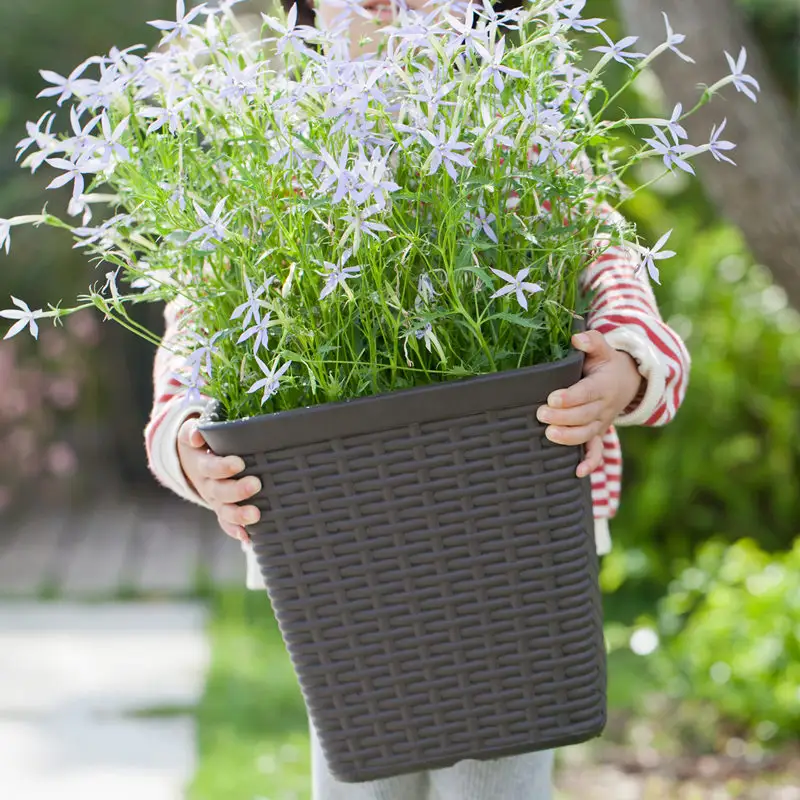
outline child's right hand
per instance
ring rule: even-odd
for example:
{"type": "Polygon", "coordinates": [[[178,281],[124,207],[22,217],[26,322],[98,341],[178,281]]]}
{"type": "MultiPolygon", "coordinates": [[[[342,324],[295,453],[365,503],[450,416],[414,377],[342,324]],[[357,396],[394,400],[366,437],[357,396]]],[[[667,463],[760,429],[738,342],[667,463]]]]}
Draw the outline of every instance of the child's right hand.
{"type": "Polygon", "coordinates": [[[244,526],[260,520],[260,511],[256,506],[250,505],[241,506],[236,504],[251,497],[261,490],[261,481],[254,475],[234,481],[234,477],[245,469],[245,462],[238,456],[221,457],[210,452],[202,435],[196,428],[196,417],[191,417],[182,424],[179,432],[177,446],[179,458],[184,473],[191,486],[214,511],[224,532],[230,536],[244,542],[250,541],[244,526]]]}

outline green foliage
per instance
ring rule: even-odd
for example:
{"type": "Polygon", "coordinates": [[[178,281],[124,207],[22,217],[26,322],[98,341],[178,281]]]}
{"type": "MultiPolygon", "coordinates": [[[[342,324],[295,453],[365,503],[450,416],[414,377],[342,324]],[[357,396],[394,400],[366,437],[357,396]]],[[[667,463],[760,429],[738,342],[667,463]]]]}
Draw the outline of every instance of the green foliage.
{"type": "Polygon", "coordinates": [[[671,584],[667,595],[660,605],[659,622],[665,645],[654,659],[654,668],[670,696],[709,702],[723,717],[753,731],[764,741],[791,737],[800,727],[800,540],[791,551],[781,555],[768,555],[751,540],[744,539],[729,547],[721,542],[709,542],[700,549],[694,563],[684,569],[671,584]]]}

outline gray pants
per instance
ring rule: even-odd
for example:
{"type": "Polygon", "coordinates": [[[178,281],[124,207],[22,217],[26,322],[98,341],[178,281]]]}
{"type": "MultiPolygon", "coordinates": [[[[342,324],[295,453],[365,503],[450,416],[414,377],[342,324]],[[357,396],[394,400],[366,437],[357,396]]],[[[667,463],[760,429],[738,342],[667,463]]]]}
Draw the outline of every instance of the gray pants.
{"type": "Polygon", "coordinates": [[[320,744],[314,729],[310,725],[312,766],[312,800],[552,800],[552,773],[553,751],[545,751],[489,761],[462,761],[451,767],[358,784],[341,783],[329,773],[320,744]]]}

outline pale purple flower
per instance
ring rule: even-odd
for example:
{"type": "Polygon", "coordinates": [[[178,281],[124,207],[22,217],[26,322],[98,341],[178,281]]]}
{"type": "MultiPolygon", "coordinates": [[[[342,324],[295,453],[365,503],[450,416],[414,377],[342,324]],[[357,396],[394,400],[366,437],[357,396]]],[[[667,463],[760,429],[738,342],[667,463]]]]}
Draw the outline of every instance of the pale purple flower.
{"type": "Polygon", "coordinates": [[[258,358],[258,356],[254,356],[264,376],[264,377],[257,381],[248,389],[248,393],[255,393],[263,388],[264,392],[261,402],[262,405],[273,395],[279,390],[280,383],[280,379],[287,370],[291,364],[291,361],[287,361],[279,369],[275,370],[276,367],[268,368],[265,363],[258,358]]]}
{"type": "Polygon", "coordinates": [[[482,204],[480,205],[476,214],[471,214],[468,212],[464,215],[472,223],[472,235],[475,235],[481,229],[496,245],[498,242],[498,238],[491,225],[496,219],[496,215],[493,213],[488,214],[482,204]]]}
{"type": "Polygon", "coordinates": [[[366,234],[376,239],[379,239],[377,232],[391,232],[391,228],[382,223],[371,221],[369,218],[381,210],[376,206],[372,206],[364,209],[357,209],[353,214],[341,216],[343,220],[349,223],[344,235],[345,238],[352,234],[357,241],[361,235],[366,234]]]}
{"type": "Polygon", "coordinates": [[[242,68],[234,61],[225,58],[224,66],[225,76],[219,91],[219,97],[237,101],[256,94],[258,87],[256,80],[261,68],[260,64],[252,64],[242,68]]]}
{"type": "Polygon", "coordinates": [[[454,165],[459,165],[463,167],[472,167],[473,165],[466,156],[455,152],[459,150],[470,149],[467,143],[457,141],[461,129],[455,127],[448,141],[446,137],[445,124],[442,120],[440,124],[438,137],[430,131],[423,129],[419,130],[420,135],[427,140],[433,149],[428,175],[436,173],[443,162],[448,174],[455,180],[459,179],[454,165]]]}
{"type": "Polygon", "coordinates": [[[753,77],[744,73],[747,59],[746,47],[742,47],[738,58],[735,62],[730,54],[726,50],[725,55],[730,67],[734,85],[737,90],[745,95],[754,102],[757,102],[757,98],[752,89],[760,92],[760,86],[757,80],[753,77]]]}
{"type": "Polygon", "coordinates": [[[323,262],[325,270],[316,272],[325,278],[325,283],[320,294],[320,301],[331,294],[339,285],[346,289],[346,279],[357,277],[360,273],[362,265],[344,266],[346,262],[351,254],[351,250],[346,250],[337,264],[326,261],[323,262]]]}
{"type": "Polygon", "coordinates": [[[114,271],[110,271],[105,274],[106,282],[102,288],[103,292],[107,291],[110,293],[113,305],[118,305],[120,302],[120,296],[116,281],[120,269],[119,267],[114,271]]]}
{"type": "Polygon", "coordinates": [[[173,373],[171,377],[179,383],[188,389],[183,399],[183,404],[187,406],[195,403],[199,404],[204,400],[200,390],[206,385],[206,381],[199,373],[199,369],[193,368],[191,375],[186,375],[178,372],[173,373]]]}
{"type": "Polygon", "coordinates": [[[713,157],[718,161],[725,161],[731,164],[735,165],[735,161],[724,155],[722,151],[728,151],[736,148],[736,144],[719,138],[726,127],[727,119],[724,119],[719,128],[713,125],[709,145],[709,149],[713,157]]]}
{"type": "Polygon", "coordinates": [[[558,2],[554,9],[562,17],[556,25],[556,30],[574,30],[580,32],[593,32],[597,30],[598,26],[606,21],[601,18],[582,19],[581,15],[586,4],[586,0],[563,0],[563,2],[558,2]]]}
{"type": "Polygon", "coordinates": [[[38,340],[38,327],[36,319],[46,315],[41,308],[33,312],[26,303],[14,297],[10,297],[17,309],[0,311],[0,317],[8,319],[16,320],[3,338],[8,339],[18,334],[27,327],[34,338],[38,340]]]}
{"type": "Polygon", "coordinates": [[[560,108],[567,100],[571,100],[576,106],[580,106],[587,100],[587,91],[589,88],[589,73],[583,70],[577,68],[572,64],[566,63],[557,74],[564,74],[565,80],[555,82],[555,85],[562,87],[561,91],[557,97],[553,100],[552,105],[555,109],[560,108]]]}
{"type": "Polygon", "coordinates": [[[278,55],[282,55],[288,46],[292,50],[302,52],[308,50],[302,40],[308,38],[312,31],[306,30],[306,26],[297,27],[297,3],[294,3],[287,15],[287,21],[285,26],[275,18],[262,13],[262,21],[273,30],[281,34],[279,37],[270,39],[276,43],[276,50],[278,55]]]}
{"type": "Polygon", "coordinates": [[[125,117],[112,132],[110,122],[107,115],[103,113],[100,118],[103,134],[101,140],[93,147],[93,155],[104,165],[109,165],[114,158],[121,162],[128,161],[130,157],[128,149],[124,146],[119,141],[126,131],[129,123],[129,117],[125,117]]]}
{"type": "Polygon", "coordinates": [[[690,145],[683,145],[669,142],[663,132],[658,128],[652,128],[657,139],[645,139],[644,141],[652,147],[655,152],[663,158],[664,165],[671,171],[675,165],[680,169],[690,174],[695,175],[695,171],[689,162],[682,157],[694,150],[690,145]]]}
{"type": "Polygon", "coordinates": [[[245,302],[235,308],[230,317],[231,320],[238,319],[243,313],[245,315],[241,326],[246,329],[251,319],[258,323],[261,319],[261,308],[267,305],[260,297],[267,291],[274,279],[274,276],[270,276],[262,285],[255,289],[249,278],[245,276],[244,281],[247,298],[245,302]]]}
{"type": "Polygon", "coordinates": [[[473,22],[474,6],[471,1],[467,6],[463,19],[459,18],[446,11],[444,16],[448,23],[448,31],[450,39],[444,50],[451,56],[458,49],[463,46],[466,54],[477,50],[477,45],[488,46],[489,34],[487,30],[480,30],[475,27],[473,22]]]}
{"type": "Polygon", "coordinates": [[[320,157],[328,168],[329,172],[319,187],[319,192],[326,193],[335,183],[336,189],[331,201],[336,204],[346,197],[352,189],[354,181],[354,175],[347,167],[347,162],[349,155],[349,142],[344,143],[337,162],[325,148],[321,148],[320,157]]]}
{"type": "Polygon", "coordinates": [[[192,338],[200,345],[190,353],[186,360],[186,364],[192,367],[192,375],[199,375],[201,370],[204,370],[209,379],[212,377],[212,356],[217,353],[219,349],[216,343],[220,338],[229,333],[226,329],[216,333],[209,338],[203,336],[193,331],[192,338]]]}
{"type": "Polygon", "coordinates": [[[645,53],[629,52],[626,50],[638,41],[639,36],[628,36],[615,43],[601,29],[601,33],[608,43],[608,46],[603,45],[592,48],[592,51],[599,52],[608,57],[630,68],[634,68],[628,59],[640,59],[645,58],[645,53]]]}
{"type": "Polygon", "coordinates": [[[146,118],[153,118],[153,121],[147,129],[147,133],[152,133],[157,131],[167,125],[171,134],[177,134],[181,127],[182,118],[188,117],[191,98],[185,98],[173,104],[169,100],[165,106],[143,108],[139,113],[146,118]]]}
{"type": "Polygon", "coordinates": [[[449,106],[455,105],[455,101],[444,101],[444,99],[449,94],[459,85],[457,81],[452,81],[442,84],[440,84],[433,73],[423,73],[418,83],[418,91],[410,97],[418,102],[427,104],[429,112],[432,116],[438,115],[440,105],[449,106]]]}
{"type": "Polygon", "coordinates": [[[671,258],[676,255],[674,251],[664,251],[661,249],[666,243],[673,231],[670,230],[660,238],[653,248],[644,250],[642,254],[642,265],[646,267],[651,278],[654,282],[659,283],[659,271],[654,261],[671,258]]]}
{"type": "Polygon", "coordinates": [[[558,138],[558,134],[556,133],[547,138],[536,136],[531,139],[540,147],[535,163],[538,164],[545,164],[551,156],[557,165],[564,167],[567,164],[571,155],[577,147],[577,143],[562,140],[558,138]]]}
{"type": "Polygon", "coordinates": [[[150,21],[146,24],[166,33],[162,41],[166,43],[176,38],[183,38],[187,37],[191,34],[190,23],[200,14],[205,10],[204,3],[186,13],[184,0],[176,0],[176,21],[156,20],[150,21]]]}
{"type": "Polygon", "coordinates": [[[7,254],[9,254],[11,242],[11,227],[9,219],[0,218],[0,248],[4,248],[7,254]]]}
{"type": "Polygon", "coordinates": [[[432,353],[432,346],[435,342],[435,336],[433,332],[431,323],[428,323],[420,330],[415,331],[415,335],[418,340],[423,340],[427,350],[432,353]]]}
{"type": "Polygon", "coordinates": [[[398,190],[401,186],[388,178],[386,174],[389,169],[388,164],[389,153],[384,157],[377,147],[372,154],[371,160],[367,161],[362,151],[356,164],[357,180],[352,192],[353,200],[358,204],[365,204],[374,196],[375,204],[379,210],[383,210],[387,203],[387,194],[398,190]]]}
{"type": "Polygon", "coordinates": [[[512,78],[525,78],[524,74],[520,71],[502,64],[505,46],[505,37],[501,37],[495,45],[492,53],[480,43],[475,44],[476,49],[484,60],[481,69],[481,76],[476,85],[479,89],[492,77],[497,92],[502,92],[504,88],[503,73],[512,78]]]}
{"type": "Polygon", "coordinates": [[[686,62],[695,64],[695,60],[678,49],[678,45],[682,44],[687,37],[683,34],[676,34],[672,28],[666,13],[662,12],[666,26],[667,38],[666,43],[669,49],[686,62]]]}
{"type": "Polygon", "coordinates": [[[47,158],[45,162],[58,169],[64,170],[63,174],[54,179],[46,188],[53,189],[63,186],[72,181],[73,185],[73,199],[78,200],[83,193],[85,186],[84,174],[96,172],[103,167],[97,161],[90,159],[79,159],[77,163],[61,158],[47,158]]]}
{"type": "Polygon", "coordinates": [[[490,271],[508,283],[492,294],[490,300],[503,296],[514,293],[519,304],[523,309],[528,310],[528,302],[525,293],[533,294],[542,291],[542,287],[536,283],[526,282],[525,279],[530,272],[530,268],[523,268],[514,276],[492,267],[490,271]]]}
{"type": "Polygon", "coordinates": [[[207,251],[213,251],[216,247],[215,242],[223,242],[229,235],[227,226],[235,211],[223,213],[226,200],[223,196],[217,203],[210,216],[207,212],[194,201],[194,206],[199,220],[202,224],[200,228],[192,233],[186,240],[187,244],[198,239],[202,239],[197,249],[207,251]]]}
{"type": "Polygon", "coordinates": [[[43,151],[47,150],[49,152],[37,154],[41,157],[35,167],[38,167],[48,155],[56,151],[57,140],[51,133],[51,129],[55,116],[50,112],[45,112],[36,123],[26,122],[26,128],[27,136],[18,142],[16,146],[18,150],[16,157],[16,161],[34,144],[43,151]],[[42,131],[41,126],[46,123],[46,129],[42,131]]]}
{"type": "Polygon", "coordinates": [[[678,103],[674,108],[670,120],[665,122],[665,127],[672,135],[676,142],[681,139],[688,139],[688,135],[684,127],[680,125],[679,121],[683,113],[682,104],[678,103]]]}
{"type": "Polygon", "coordinates": [[[37,98],[58,96],[57,105],[62,106],[63,102],[83,92],[89,82],[85,79],[81,80],[80,77],[89,65],[90,59],[77,66],[67,77],[49,70],[40,70],[40,75],[49,83],[54,85],[39,92],[37,98]]]}
{"type": "Polygon", "coordinates": [[[265,316],[248,329],[244,330],[238,339],[237,344],[243,343],[254,336],[253,351],[257,352],[260,347],[267,348],[269,339],[269,329],[272,325],[271,319],[271,315],[268,311],[265,316]]]}

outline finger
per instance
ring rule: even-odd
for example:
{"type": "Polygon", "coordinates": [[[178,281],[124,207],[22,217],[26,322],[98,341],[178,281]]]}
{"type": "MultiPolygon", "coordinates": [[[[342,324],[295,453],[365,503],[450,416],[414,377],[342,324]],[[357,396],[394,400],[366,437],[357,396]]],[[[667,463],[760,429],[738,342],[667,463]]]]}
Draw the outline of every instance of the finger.
{"type": "Polygon", "coordinates": [[[231,504],[223,504],[217,508],[217,515],[221,522],[228,523],[232,525],[244,526],[254,524],[260,520],[260,512],[258,508],[252,505],[242,506],[231,504]]]}
{"type": "Polygon", "coordinates": [[[221,528],[227,535],[239,541],[245,541],[249,542],[249,537],[243,527],[218,520],[221,528]]]}
{"type": "Polygon", "coordinates": [[[577,406],[602,402],[603,394],[601,384],[595,376],[588,376],[568,388],[558,390],[550,394],[547,399],[547,405],[553,409],[571,408],[577,406]]]}
{"type": "Polygon", "coordinates": [[[578,477],[583,478],[596,470],[602,464],[602,453],[603,449],[602,438],[599,436],[595,436],[587,443],[583,460],[578,466],[576,473],[578,477]]]}
{"type": "Polygon", "coordinates": [[[558,444],[567,445],[578,445],[587,443],[598,434],[600,426],[596,421],[588,425],[573,427],[568,427],[548,426],[545,430],[546,437],[551,441],[558,444]]]}
{"type": "Polygon", "coordinates": [[[588,356],[595,359],[607,360],[611,355],[612,349],[603,335],[599,331],[593,330],[589,330],[575,335],[571,339],[573,347],[583,352],[588,356]]]}
{"type": "Polygon", "coordinates": [[[604,406],[599,401],[563,409],[554,409],[544,405],[537,410],[537,419],[543,423],[559,426],[573,426],[586,425],[598,420],[602,415],[604,406]]]}
{"type": "Polygon", "coordinates": [[[197,454],[197,471],[205,478],[214,481],[224,480],[232,477],[242,472],[245,467],[245,463],[242,458],[235,456],[222,457],[209,453],[197,454]]]}
{"type": "Polygon", "coordinates": [[[204,438],[197,428],[197,422],[198,416],[193,416],[186,419],[179,430],[178,442],[188,447],[197,448],[202,448],[207,446],[204,438]]]}
{"type": "Polygon", "coordinates": [[[261,482],[255,475],[237,480],[218,480],[212,481],[214,487],[208,487],[213,495],[215,501],[220,504],[229,504],[238,503],[247,499],[258,493],[261,489],[261,482]]]}

